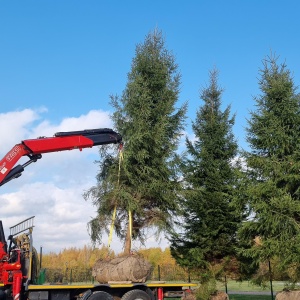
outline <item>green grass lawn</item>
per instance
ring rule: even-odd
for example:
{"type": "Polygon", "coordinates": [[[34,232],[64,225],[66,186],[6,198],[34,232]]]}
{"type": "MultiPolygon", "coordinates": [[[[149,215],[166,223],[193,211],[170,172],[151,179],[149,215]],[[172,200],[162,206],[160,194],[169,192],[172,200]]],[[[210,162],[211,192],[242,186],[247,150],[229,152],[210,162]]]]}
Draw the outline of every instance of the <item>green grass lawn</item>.
{"type": "MultiPolygon", "coordinates": [[[[272,300],[271,292],[271,288],[270,284],[267,284],[266,287],[257,286],[247,281],[239,282],[231,280],[227,282],[227,291],[229,295],[229,300],[272,300]],[[247,294],[241,294],[244,292],[250,292],[254,293],[253,295],[247,294]],[[262,293],[263,291],[263,295],[258,293],[262,293]]],[[[273,300],[275,300],[276,292],[282,291],[285,286],[284,282],[276,281],[272,282],[273,290],[273,300]]],[[[224,282],[217,282],[217,289],[220,291],[226,291],[224,282]]]]}
{"type": "MultiPolygon", "coordinates": [[[[236,291],[239,292],[248,292],[246,291],[253,292],[270,292],[271,294],[271,287],[269,283],[264,287],[259,286],[255,285],[250,282],[247,281],[239,282],[232,280],[231,280],[227,282],[227,291],[230,292],[236,291]]],[[[275,281],[272,283],[274,295],[277,292],[282,291],[285,286],[284,282],[275,281]]],[[[217,285],[217,289],[221,291],[225,291],[226,289],[224,282],[218,282],[217,285]]]]}

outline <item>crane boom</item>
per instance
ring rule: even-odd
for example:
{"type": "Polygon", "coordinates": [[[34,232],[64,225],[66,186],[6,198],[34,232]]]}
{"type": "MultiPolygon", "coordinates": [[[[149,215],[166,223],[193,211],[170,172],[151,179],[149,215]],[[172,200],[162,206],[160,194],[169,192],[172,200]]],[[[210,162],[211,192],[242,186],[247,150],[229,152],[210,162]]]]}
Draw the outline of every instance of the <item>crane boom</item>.
{"type": "Polygon", "coordinates": [[[111,129],[107,128],[102,128],[98,129],[91,129],[79,131],[61,132],[56,133],[53,137],[40,137],[36,139],[32,139],[24,140],[20,143],[15,145],[0,161],[0,186],[15,178],[19,177],[24,170],[25,167],[41,158],[43,153],[57,152],[61,151],[79,149],[80,151],[84,148],[89,148],[100,145],[121,143],[122,137],[117,133],[111,129]],[[15,166],[19,159],[24,156],[28,156],[29,160],[24,164],[15,166]]]}

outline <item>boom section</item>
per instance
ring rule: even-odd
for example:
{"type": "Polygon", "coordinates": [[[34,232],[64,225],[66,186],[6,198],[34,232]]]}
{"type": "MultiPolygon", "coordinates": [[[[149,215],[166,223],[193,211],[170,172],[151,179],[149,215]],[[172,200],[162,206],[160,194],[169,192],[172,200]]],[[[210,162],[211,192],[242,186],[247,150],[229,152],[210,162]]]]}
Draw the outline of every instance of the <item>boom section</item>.
{"type": "Polygon", "coordinates": [[[2,159],[0,162],[0,186],[14,178],[19,177],[27,165],[40,159],[44,153],[57,152],[61,151],[79,149],[80,151],[84,148],[89,148],[100,145],[121,143],[122,137],[117,133],[111,129],[105,128],[93,129],[78,131],[64,132],[59,132],[54,135],[54,137],[41,137],[34,139],[23,140],[20,144],[15,145],[2,159]],[[22,156],[28,156],[30,160],[23,165],[14,166],[22,156]]]}

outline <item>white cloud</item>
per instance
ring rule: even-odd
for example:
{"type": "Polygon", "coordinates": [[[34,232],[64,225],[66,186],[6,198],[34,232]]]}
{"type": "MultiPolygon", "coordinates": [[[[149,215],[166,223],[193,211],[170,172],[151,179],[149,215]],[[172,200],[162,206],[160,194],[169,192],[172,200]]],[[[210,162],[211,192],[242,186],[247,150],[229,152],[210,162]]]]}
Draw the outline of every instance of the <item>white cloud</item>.
{"type": "Polygon", "coordinates": [[[30,135],[31,131],[31,127],[34,122],[40,118],[39,111],[35,111],[30,109],[25,109],[21,111],[16,111],[5,113],[0,113],[0,125],[1,129],[0,134],[0,138],[1,144],[0,153],[4,155],[5,153],[9,151],[11,147],[22,139],[26,138],[30,135]]]}
{"type": "Polygon", "coordinates": [[[112,128],[112,123],[109,117],[109,113],[104,111],[96,110],[92,110],[86,114],[82,115],[77,118],[74,117],[66,118],[59,124],[50,124],[49,120],[45,120],[39,124],[34,129],[33,133],[37,136],[53,136],[54,133],[64,131],[72,131],[88,129],[101,128],[112,128]]]}
{"type": "MultiPolygon", "coordinates": [[[[97,213],[91,203],[85,201],[82,196],[83,192],[96,183],[97,166],[93,161],[98,158],[97,153],[98,147],[82,150],[66,151],[55,153],[44,154],[42,159],[26,168],[21,177],[11,181],[1,187],[0,199],[1,203],[0,218],[3,222],[6,235],[9,235],[9,227],[31,216],[35,216],[34,242],[44,246],[45,251],[58,251],[63,248],[78,247],[91,243],[87,230],[87,223],[97,213]]],[[[93,110],[76,118],[66,118],[56,125],[44,118],[45,109],[34,110],[26,109],[21,111],[2,113],[0,117],[0,124],[2,129],[0,137],[2,146],[0,152],[2,158],[14,145],[25,139],[36,138],[40,136],[50,136],[59,131],[69,131],[99,128],[111,128],[112,124],[109,117],[109,113],[98,110],[93,110]]],[[[22,158],[21,163],[25,160],[28,158],[22,158]]]]}
{"type": "MultiPolygon", "coordinates": [[[[44,154],[42,158],[26,168],[21,177],[13,180],[1,187],[0,202],[1,202],[0,217],[7,237],[9,233],[9,227],[14,225],[30,217],[35,215],[35,226],[33,232],[34,244],[37,249],[42,245],[44,253],[60,251],[65,248],[78,247],[91,244],[87,228],[88,221],[96,215],[96,209],[90,201],[84,201],[82,194],[96,183],[95,178],[99,167],[93,162],[98,159],[98,146],[88,149],[67,151],[44,154]]],[[[35,110],[27,109],[22,111],[4,113],[0,115],[2,129],[0,137],[2,146],[0,152],[1,158],[16,144],[23,140],[44,136],[51,137],[55,132],[80,130],[98,128],[113,128],[109,117],[109,113],[98,110],[93,110],[76,118],[65,118],[59,124],[54,124],[45,118],[48,110],[44,109],[35,110]]],[[[147,247],[166,247],[167,243],[163,238],[160,242],[150,232],[147,241],[147,247]]],[[[111,249],[119,253],[123,247],[122,242],[114,235],[111,249]]],[[[102,240],[105,246],[108,242],[108,237],[104,235],[102,240]]],[[[137,249],[143,247],[138,243],[134,243],[133,247],[137,249]]]]}

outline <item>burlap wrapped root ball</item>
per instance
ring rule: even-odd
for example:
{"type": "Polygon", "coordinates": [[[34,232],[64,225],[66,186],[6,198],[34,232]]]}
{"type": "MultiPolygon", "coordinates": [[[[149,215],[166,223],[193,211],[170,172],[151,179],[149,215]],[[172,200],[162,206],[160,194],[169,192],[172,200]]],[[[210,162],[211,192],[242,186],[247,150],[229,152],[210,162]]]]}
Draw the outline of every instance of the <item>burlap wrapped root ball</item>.
{"type": "Polygon", "coordinates": [[[131,255],[127,256],[119,257],[109,260],[98,260],[93,267],[92,274],[99,283],[106,283],[112,281],[127,281],[139,283],[142,283],[150,279],[152,272],[153,268],[151,264],[143,258],[137,255],[131,255]]]}

